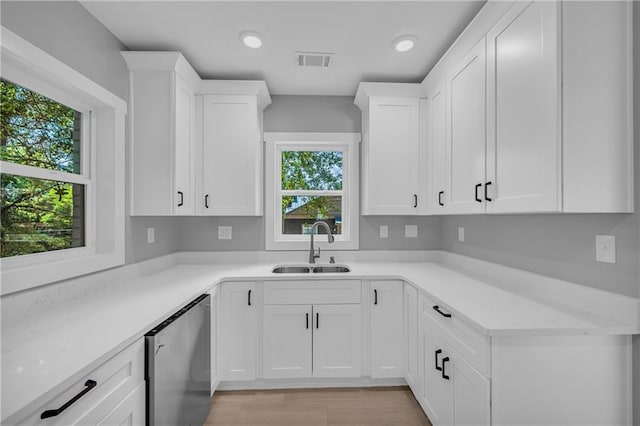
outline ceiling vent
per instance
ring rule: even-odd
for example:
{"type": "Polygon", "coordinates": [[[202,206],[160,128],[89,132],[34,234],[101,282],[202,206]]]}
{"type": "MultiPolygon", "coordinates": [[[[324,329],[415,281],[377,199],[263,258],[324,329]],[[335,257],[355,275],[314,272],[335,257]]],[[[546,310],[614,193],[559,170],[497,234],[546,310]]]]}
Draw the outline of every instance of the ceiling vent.
{"type": "Polygon", "coordinates": [[[332,63],[333,59],[333,53],[314,52],[295,52],[295,60],[299,67],[319,67],[323,68],[328,67],[332,63]]]}

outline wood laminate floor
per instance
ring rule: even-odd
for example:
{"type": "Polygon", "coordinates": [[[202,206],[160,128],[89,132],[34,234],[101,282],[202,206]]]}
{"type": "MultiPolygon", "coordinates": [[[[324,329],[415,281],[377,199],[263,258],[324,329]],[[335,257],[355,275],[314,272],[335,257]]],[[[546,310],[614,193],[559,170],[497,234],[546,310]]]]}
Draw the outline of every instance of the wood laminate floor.
{"type": "Polygon", "coordinates": [[[291,426],[306,425],[313,426],[328,425],[337,426],[341,425],[360,426],[432,426],[408,387],[381,387],[375,388],[304,389],[255,391],[217,391],[212,399],[212,410],[205,424],[209,426],[234,426],[283,425],[291,426]]]}

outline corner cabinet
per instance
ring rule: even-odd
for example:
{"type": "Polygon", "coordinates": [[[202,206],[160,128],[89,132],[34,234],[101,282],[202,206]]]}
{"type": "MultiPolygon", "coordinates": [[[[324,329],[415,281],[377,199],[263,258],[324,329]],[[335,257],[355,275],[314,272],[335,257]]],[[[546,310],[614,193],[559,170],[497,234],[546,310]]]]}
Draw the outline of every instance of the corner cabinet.
{"type": "Polygon", "coordinates": [[[199,113],[197,125],[201,135],[197,153],[199,159],[195,170],[200,170],[197,183],[199,196],[197,203],[197,213],[201,215],[224,216],[261,216],[263,211],[263,148],[262,111],[271,101],[264,82],[246,82],[204,81],[197,99],[197,109],[199,113]]]}
{"type": "Polygon", "coordinates": [[[417,84],[373,83],[360,83],[354,103],[362,110],[362,215],[411,215],[424,214],[426,210],[425,198],[426,192],[426,152],[425,135],[426,131],[425,114],[426,102],[422,86],[417,84]]]}
{"type": "Polygon", "coordinates": [[[195,211],[194,151],[195,145],[195,92],[200,82],[199,77],[179,52],[121,52],[130,71],[130,88],[131,192],[131,215],[193,215],[195,211]]]}
{"type": "Polygon", "coordinates": [[[432,178],[428,188],[428,214],[569,212],[633,212],[633,172],[632,41],[631,2],[549,2],[536,0],[515,3],[496,20],[476,19],[423,82],[428,97],[429,115],[428,151],[431,156],[432,178]]]}

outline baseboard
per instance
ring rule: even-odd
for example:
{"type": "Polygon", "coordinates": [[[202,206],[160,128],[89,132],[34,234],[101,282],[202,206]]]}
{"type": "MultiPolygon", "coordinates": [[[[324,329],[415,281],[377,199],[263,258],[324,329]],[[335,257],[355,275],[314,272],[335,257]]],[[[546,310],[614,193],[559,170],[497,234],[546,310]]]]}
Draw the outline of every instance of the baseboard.
{"type": "Polygon", "coordinates": [[[383,378],[359,377],[357,378],[315,378],[293,379],[259,379],[247,381],[221,381],[215,391],[244,390],[290,389],[311,388],[327,388],[350,387],[374,387],[397,386],[406,386],[407,384],[404,378],[383,378]]]}

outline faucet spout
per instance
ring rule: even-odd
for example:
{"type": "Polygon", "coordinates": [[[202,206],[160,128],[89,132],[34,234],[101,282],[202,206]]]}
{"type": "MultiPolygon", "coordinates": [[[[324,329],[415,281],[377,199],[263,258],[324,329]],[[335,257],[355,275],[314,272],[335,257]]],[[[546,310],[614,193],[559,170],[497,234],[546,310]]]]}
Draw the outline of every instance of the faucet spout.
{"type": "Polygon", "coordinates": [[[311,229],[310,244],[309,259],[309,263],[311,264],[315,263],[315,259],[320,257],[320,248],[318,248],[317,254],[314,248],[314,233],[318,226],[322,227],[326,230],[329,244],[334,242],[334,237],[331,232],[329,225],[324,221],[318,221],[313,224],[311,229]]]}

